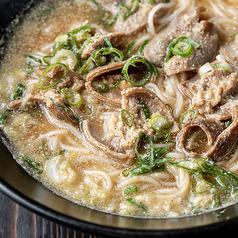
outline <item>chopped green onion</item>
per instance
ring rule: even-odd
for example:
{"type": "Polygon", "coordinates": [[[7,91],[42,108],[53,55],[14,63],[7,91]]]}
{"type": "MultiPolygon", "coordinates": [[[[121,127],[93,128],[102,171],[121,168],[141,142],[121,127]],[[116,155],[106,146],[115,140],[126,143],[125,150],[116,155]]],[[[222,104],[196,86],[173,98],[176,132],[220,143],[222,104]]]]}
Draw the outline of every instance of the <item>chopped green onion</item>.
{"type": "Polygon", "coordinates": [[[68,50],[72,49],[71,48],[68,42],[60,42],[62,41],[58,42],[54,45],[53,46],[53,56],[61,49],[63,48],[68,50]]]}
{"type": "Polygon", "coordinates": [[[38,63],[42,63],[42,61],[36,57],[34,56],[29,55],[25,55],[25,57],[30,59],[38,63]]]}
{"type": "Polygon", "coordinates": [[[222,68],[220,69],[231,71],[231,69],[227,67],[221,65],[215,64],[214,63],[214,67],[219,69],[222,68]]]}
{"type": "Polygon", "coordinates": [[[102,38],[105,40],[106,44],[107,42],[108,47],[113,48],[111,42],[105,37],[102,38]]]}
{"type": "Polygon", "coordinates": [[[78,74],[82,75],[85,74],[88,68],[93,61],[93,57],[89,57],[82,67],[78,70],[78,74]]]}
{"type": "Polygon", "coordinates": [[[0,124],[4,124],[6,121],[11,111],[10,109],[6,109],[1,115],[0,120],[0,124]]]}
{"type": "Polygon", "coordinates": [[[176,55],[183,57],[189,56],[192,53],[193,49],[192,45],[189,42],[185,41],[180,41],[171,49],[173,54],[176,55]]]}
{"type": "Polygon", "coordinates": [[[42,151],[43,155],[46,160],[48,160],[50,159],[46,156],[45,151],[45,140],[43,140],[42,143],[42,151]]]}
{"type": "Polygon", "coordinates": [[[68,113],[71,111],[66,107],[65,107],[56,101],[52,98],[49,99],[58,106],[60,107],[68,113]]]}
{"type": "Polygon", "coordinates": [[[38,167],[42,165],[41,164],[37,162],[35,162],[25,157],[20,155],[19,157],[30,167],[33,169],[39,174],[43,173],[43,170],[39,169],[38,167]]]}
{"type": "Polygon", "coordinates": [[[53,56],[44,56],[43,59],[44,63],[47,63],[45,64],[50,65],[51,59],[53,56]]]}
{"type": "Polygon", "coordinates": [[[82,100],[82,99],[81,95],[77,92],[71,89],[66,88],[62,88],[61,91],[62,94],[67,98],[70,105],[72,106],[76,106],[80,104],[82,100]]]}
{"type": "Polygon", "coordinates": [[[168,48],[168,50],[164,65],[163,66],[164,69],[165,64],[170,58],[172,53],[173,53],[182,57],[184,57],[189,56],[192,52],[193,48],[191,48],[192,46],[193,45],[196,49],[200,47],[200,43],[199,45],[197,42],[190,38],[185,36],[183,36],[173,40],[170,44],[168,48]],[[178,45],[178,46],[175,45],[179,44],[178,45]],[[179,43],[182,42],[184,43],[179,43]],[[181,41],[182,40],[184,41],[181,41]]]}
{"type": "Polygon", "coordinates": [[[110,61],[113,62],[123,61],[124,57],[123,53],[119,50],[115,48],[111,47],[106,47],[108,48],[102,48],[94,51],[93,54],[93,58],[97,66],[101,66],[106,64],[107,60],[106,56],[110,56],[108,55],[112,54],[114,55],[113,60],[110,61]]]}
{"type": "Polygon", "coordinates": [[[145,210],[143,211],[147,211],[147,209],[142,203],[135,200],[131,198],[129,198],[125,200],[135,205],[139,208],[145,210]]]}
{"type": "MultiPolygon", "coordinates": [[[[38,88],[41,90],[45,90],[51,88],[52,88],[58,85],[62,80],[63,79],[67,76],[68,72],[67,66],[65,64],[61,63],[57,62],[59,63],[55,63],[47,67],[40,77],[39,80],[38,84],[38,88]],[[56,67],[62,67],[64,71],[64,73],[62,77],[55,82],[51,84],[45,85],[47,86],[41,85],[43,77],[50,71],[56,67]]],[[[49,78],[47,78],[44,82],[49,81],[49,78]]]]}
{"type": "Polygon", "coordinates": [[[124,57],[125,59],[129,59],[131,57],[132,49],[136,41],[134,40],[132,41],[131,41],[127,48],[126,52],[124,53],[124,57]]]}
{"type": "Polygon", "coordinates": [[[140,100],[139,99],[139,103],[141,107],[141,108],[146,119],[149,119],[150,118],[150,114],[145,104],[140,100]]]}
{"type": "Polygon", "coordinates": [[[18,83],[14,92],[12,96],[12,99],[15,100],[20,99],[23,95],[26,90],[26,86],[21,84],[22,83],[18,83]]]}
{"type": "Polygon", "coordinates": [[[122,10],[121,7],[120,9],[116,15],[109,24],[109,26],[113,26],[117,20],[122,10]]]}
{"type": "Polygon", "coordinates": [[[109,86],[107,91],[109,91],[113,89],[119,85],[119,84],[126,78],[122,77],[113,84],[109,86]]]}
{"type": "Polygon", "coordinates": [[[136,56],[132,58],[125,63],[123,68],[122,71],[121,71],[127,81],[131,83],[132,85],[137,87],[142,86],[148,82],[151,78],[153,74],[153,72],[156,77],[158,74],[154,65],[145,59],[139,56],[136,56]],[[146,68],[146,73],[144,77],[140,80],[136,82],[133,82],[130,78],[128,73],[129,67],[131,64],[134,68],[135,66],[134,64],[137,62],[143,63],[146,68]]]}
{"type": "Polygon", "coordinates": [[[144,48],[148,43],[150,41],[146,40],[145,40],[142,45],[139,49],[138,52],[140,56],[144,56],[143,50],[144,52],[144,48]]]}
{"type": "Polygon", "coordinates": [[[73,30],[67,33],[67,35],[71,36],[81,31],[82,30],[87,31],[91,31],[91,29],[90,24],[85,24],[87,25],[84,25],[73,30]]]}
{"type": "Polygon", "coordinates": [[[193,114],[192,115],[190,120],[193,120],[195,113],[195,111],[193,110],[189,110],[185,112],[181,115],[179,122],[180,121],[181,124],[185,124],[183,121],[184,116],[189,113],[193,114]]]}
{"type": "Polygon", "coordinates": [[[155,114],[154,113],[151,117],[150,122],[150,124],[153,129],[157,131],[160,131],[162,129],[166,129],[168,128],[173,124],[169,122],[168,119],[162,116],[155,114]]]}
{"type": "Polygon", "coordinates": [[[141,137],[143,137],[150,143],[149,158],[149,163],[148,163],[149,165],[153,165],[154,163],[154,146],[153,142],[148,135],[147,135],[143,132],[141,132],[138,137],[135,145],[135,152],[137,156],[138,159],[140,160],[141,164],[147,165],[147,163],[142,159],[138,151],[138,146],[141,139],[141,137]]]}
{"type": "Polygon", "coordinates": [[[127,126],[132,127],[133,123],[132,117],[131,116],[129,112],[124,109],[122,109],[121,113],[121,117],[123,121],[127,126]],[[128,123],[124,118],[124,114],[125,112],[128,116],[130,120],[129,119],[130,123],[128,123]]]}
{"type": "Polygon", "coordinates": [[[132,186],[125,188],[124,193],[125,194],[133,194],[138,192],[138,188],[135,184],[134,186],[132,186]]]}
{"type": "Polygon", "coordinates": [[[170,131],[168,130],[164,130],[162,131],[156,135],[154,140],[157,142],[162,143],[167,141],[170,136],[170,131]]]}
{"type": "Polygon", "coordinates": [[[105,92],[107,88],[105,84],[101,81],[99,80],[92,80],[91,82],[91,86],[92,86],[94,90],[101,92],[105,92]]]}

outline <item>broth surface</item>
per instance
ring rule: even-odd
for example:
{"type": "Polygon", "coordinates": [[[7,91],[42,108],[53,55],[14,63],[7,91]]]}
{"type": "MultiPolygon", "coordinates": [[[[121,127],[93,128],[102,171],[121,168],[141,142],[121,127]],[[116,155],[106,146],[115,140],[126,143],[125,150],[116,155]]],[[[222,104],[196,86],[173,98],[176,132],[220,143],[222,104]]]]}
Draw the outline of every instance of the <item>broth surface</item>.
{"type": "Polygon", "coordinates": [[[16,161],[34,177],[54,192],[75,203],[105,212],[127,216],[152,217],[178,217],[198,214],[236,203],[238,194],[238,152],[237,148],[238,128],[238,105],[236,88],[238,83],[238,18],[238,4],[234,1],[228,0],[194,1],[190,0],[152,1],[141,0],[123,1],[100,0],[96,1],[74,0],[45,2],[32,11],[16,29],[14,35],[8,44],[0,71],[0,96],[1,128],[17,152],[16,161]],[[170,24],[183,17],[186,28],[179,26],[174,30],[170,24]],[[198,58],[205,61],[196,66],[196,53],[201,50],[202,54],[198,58]],[[191,47],[190,52],[182,56],[172,52],[178,51],[183,55],[186,47],[191,47]],[[216,44],[208,40],[212,38],[219,43],[212,53],[216,44]],[[172,60],[178,60],[178,65],[173,68],[172,60]],[[201,37],[200,34],[209,34],[210,38],[201,37]],[[158,61],[162,56],[162,66],[158,61]],[[184,62],[191,57],[191,61],[184,62]]]}

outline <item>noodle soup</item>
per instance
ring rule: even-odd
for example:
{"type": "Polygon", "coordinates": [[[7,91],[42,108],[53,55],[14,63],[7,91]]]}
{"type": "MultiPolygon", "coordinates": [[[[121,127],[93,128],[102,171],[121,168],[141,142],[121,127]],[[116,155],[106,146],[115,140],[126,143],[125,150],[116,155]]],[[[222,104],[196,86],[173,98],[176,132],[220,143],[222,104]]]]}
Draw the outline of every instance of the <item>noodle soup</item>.
{"type": "Polygon", "coordinates": [[[23,23],[16,28],[15,33],[7,47],[1,67],[1,98],[1,129],[8,138],[16,160],[25,170],[55,193],[75,203],[105,212],[127,216],[150,217],[178,217],[199,214],[236,203],[238,198],[238,152],[237,148],[238,128],[238,70],[238,4],[234,1],[220,1],[138,0],[126,1],[102,0],[82,1],[58,1],[42,4],[25,17],[23,23]]]}

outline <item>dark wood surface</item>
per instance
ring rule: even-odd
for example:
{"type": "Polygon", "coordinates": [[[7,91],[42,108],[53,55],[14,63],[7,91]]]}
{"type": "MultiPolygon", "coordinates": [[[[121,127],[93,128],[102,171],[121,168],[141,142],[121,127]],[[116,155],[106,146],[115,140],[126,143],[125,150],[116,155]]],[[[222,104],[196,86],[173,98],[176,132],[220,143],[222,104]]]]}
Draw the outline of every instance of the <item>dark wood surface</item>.
{"type": "Polygon", "coordinates": [[[105,238],[107,237],[97,236],[81,232],[55,223],[46,219],[45,219],[40,216],[35,214],[30,211],[19,205],[2,193],[0,191],[0,238],[105,238]]]}

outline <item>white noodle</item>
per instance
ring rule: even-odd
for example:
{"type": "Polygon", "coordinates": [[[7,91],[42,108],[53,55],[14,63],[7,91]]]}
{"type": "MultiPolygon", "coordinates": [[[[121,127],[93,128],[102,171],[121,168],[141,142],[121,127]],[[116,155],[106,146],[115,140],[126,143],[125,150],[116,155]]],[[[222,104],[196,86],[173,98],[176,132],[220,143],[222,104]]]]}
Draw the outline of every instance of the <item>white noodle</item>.
{"type": "Polygon", "coordinates": [[[161,187],[161,184],[156,180],[147,176],[141,175],[139,176],[137,176],[129,178],[125,180],[117,185],[118,188],[123,188],[129,186],[131,184],[141,182],[145,182],[150,183],[157,187],[161,187]]]}
{"type": "Polygon", "coordinates": [[[147,22],[148,26],[148,28],[147,29],[150,34],[154,35],[156,34],[154,24],[154,16],[157,11],[163,8],[169,8],[173,6],[174,4],[174,2],[172,1],[169,3],[160,3],[158,4],[154,7],[152,9],[149,13],[147,22]]]}
{"type": "Polygon", "coordinates": [[[102,178],[102,179],[104,183],[104,187],[108,190],[110,190],[112,188],[112,184],[111,179],[107,173],[100,171],[93,171],[85,170],[84,173],[90,175],[95,176],[93,177],[98,177],[102,178]]]}

